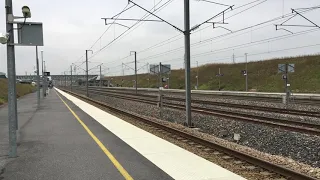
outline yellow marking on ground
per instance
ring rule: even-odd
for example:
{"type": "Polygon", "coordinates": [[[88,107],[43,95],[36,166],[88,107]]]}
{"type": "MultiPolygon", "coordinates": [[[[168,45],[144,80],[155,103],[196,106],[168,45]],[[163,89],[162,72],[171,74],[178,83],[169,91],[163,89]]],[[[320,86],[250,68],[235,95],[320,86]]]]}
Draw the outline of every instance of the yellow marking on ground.
{"type": "Polygon", "coordinates": [[[69,110],[83,127],[93,139],[107,156],[113,164],[123,176],[126,180],[133,180],[133,179],[129,174],[116,159],[110,152],[103,144],[92,132],[83,122],[77,115],[68,105],[61,97],[57,92],[56,93],[61,100],[66,106],[69,110]]]}

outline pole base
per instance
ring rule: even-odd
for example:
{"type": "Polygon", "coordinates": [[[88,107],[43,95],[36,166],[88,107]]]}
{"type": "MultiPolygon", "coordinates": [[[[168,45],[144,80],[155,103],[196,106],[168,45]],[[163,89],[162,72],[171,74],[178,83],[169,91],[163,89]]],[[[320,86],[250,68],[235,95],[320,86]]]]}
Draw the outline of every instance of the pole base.
{"type": "Polygon", "coordinates": [[[193,128],[195,128],[194,123],[190,123],[192,124],[190,125],[187,123],[185,121],[183,125],[186,127],[193,128]]]}

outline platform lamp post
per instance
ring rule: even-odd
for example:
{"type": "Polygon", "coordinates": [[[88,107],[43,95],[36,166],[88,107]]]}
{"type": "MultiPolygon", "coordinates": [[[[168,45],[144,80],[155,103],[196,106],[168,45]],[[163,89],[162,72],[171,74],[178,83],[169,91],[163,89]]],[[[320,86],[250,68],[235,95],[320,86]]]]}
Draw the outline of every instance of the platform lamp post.
{"type": "MultiPolygon", "coordinates": [[[[44,84],[44,78],[45,80],[44,75],[44,67],[43,54],[43,50],[41,50],[41,55],[42,69],[42,80],[44,84]]],[[[43,89],[43,94],[42,92],[44,98],[45,96],[45,92],[43,89]]],[[[43,88],[44,89],[44,85],[43,88]]]]}
{"type": "MultiPolygon", "coordinates": [[[[44,79],[43,84],[43,90],[46,97],[47,85],[47,78],[46,73],[44,73],[43,81],[44,79]]],[[[47,72],[46,67],[46,61],[43,61],[44,68],[44,72],[46,72],[47,72]]]]}
{"type": "MultiPolygon", "coordinates": [[[[17,106],[16,89],[16,78],[15,55],[15,46],[43,46],[43,40],[42,23],[38,23],[28,22],[28,26],[24,26],[27,18],[31,18],[30,8],[27,6],[22,7],[22,16],[13,16],[13,9],[12,0],[5,0],[5,8],[6,28],[6,32],[0,35],[0,44],[7,44],[7,60],[8,82],[8,103],[9,141],[9,157],[17,157],[17,137],[16,132],[18,128],[17,106]],[[14,40],[15,30],[18,30],[18,41],[16,44],[14,40]],[[24,19],[23,22],[14,21],[17,19],[24,19]],[[14,28],[14,24],[17,24],[17,28],[14,28]],[[24,31],[20,31],[23,27],[24,31]]],[[[37,71],[39,75],[39,68],[37,71]]]]}
{"type": "Polygon", "coordinates": [[[38,50],[38,46],[36,46],[36,67],[37,83],[37,106],[39,109],[40,105],[40,80],[39,69],[39,65],[38,50]]]}
{"type": "Polygon", "coordinates": [[[88,79],[89,79],[88,76],[89,76],[88,73],[89,73],[88,68],[88,51],[91,51],[93,54],[93,51],[91,50],[86,50],[86,96],[89,97],[88,84],[89,84],[88,79]]]}

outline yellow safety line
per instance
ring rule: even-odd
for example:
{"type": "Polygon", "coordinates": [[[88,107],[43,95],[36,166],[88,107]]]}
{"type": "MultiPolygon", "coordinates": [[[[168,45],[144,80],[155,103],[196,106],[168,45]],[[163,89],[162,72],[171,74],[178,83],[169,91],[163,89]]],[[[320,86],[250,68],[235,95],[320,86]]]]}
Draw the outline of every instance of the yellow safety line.
{"type": "Polygon", "coordinates": [[[133,179],[128,173],[116,159],[110,152],[102,143],[92,132],[83,122],[77,115],[68,105],[60,96],[57,92],[56,93],[61,100],[66,106],[78,121],[88,133],[98,145],[107,156],[114,165],[123,176],[126,180],[133,180],[133,179]]]}

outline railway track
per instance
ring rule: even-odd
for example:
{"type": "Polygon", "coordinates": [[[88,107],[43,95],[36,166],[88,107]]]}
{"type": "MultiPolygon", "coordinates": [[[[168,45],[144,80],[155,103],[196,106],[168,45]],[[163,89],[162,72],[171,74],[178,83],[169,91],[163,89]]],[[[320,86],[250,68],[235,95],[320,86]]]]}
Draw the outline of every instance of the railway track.
{"type": "MultiPolygon", "coordinates": [[[[244,101],[256,101],[263,102],[278,103],[282,103],[282,98],[276,97],[262,97],[241,95],[221,94],[205,94],[194,92],[192,92],[192,97],[206,97],[208,96],[216,98],[224,99],[228,99],[244,101]]],[[[303,105],[320,106],[320,100],[318,99],[302,99],[294,97],[290,99],[292,105],[295,104],[299,105],[303,105]]],[[[93,86],[95,87],[88,87],[91,88],[98,88],[120,92],[127,93],[134,93],[136,89],[124,88],[123,89],[117,88],[108,88],[106,87],[102,88],[98,86],[93,86]]],[[[178,90],[169,90],[164,92],[165,94],[176,95],[180,95],[184,96],[184,91],[178,90]]],[[[140,94],[153,93],[157,93],[158,89],[138,89],[138,93],[140,94]]]]}
{"type": "MultiPolygon", "coordinates": [[[[299,110],[289,109],[285,109],[269,107],[265,107],[248,105],[236,104],[232,103],[216,102],[204,100],[194,100],[196,99],[192,100],[192,103],[209,105],[225,107],[252,110],[268,112],[280,113],[285,114],[296,115],[300,116],[304,116],[315,117],[320,118],[320,113],[318,112],[305,111],[299,110]]],[[[165,97],[166,100],[178,101],[183,102],[186,100],[182,98],[170,97],[165,97]]]]}
{"type": "Polygon", "coordinates": [[[314,178],[309,176],[276,164],[271,163],[262,159],[231,148],[226,147],[214,142],[212,142],[197,136],[189,133],[169,126],[155,121],[150,120],[146,118],[112,107],[104,102],[98,101],[70,91],[64,90],[66,92],[73,95],[78,97],[91,103],[94,105],[104,107],[114,113],[129,117],[153,127],[163,132],[170,133],[172,137],[176,138],[178,140],[185,139],[190,144],[196,145],[200,147],[204,146],[205,147],[215,150],[215,152],[219,152],[223,154],[226,154],[240,160],[254,165],[285,177],[288,179],[299,180],[317,180],[314,178]]]}
{"type": "MultiPolygon", "coordinates": [[[[260,111],[266,112],[270,112],[286,114],[293,115],[302,116],[306,116],[320,118],[320,112],[305,111],[301,110],[289,109],[278,108],[270,107],[255,106],[251,105],[247,105],[231,103],[217,102],[205,100],[192,99],[192,103],[197,104],[209,105],[222,107],[235,108],[260,111]]],[[[128,92],[118,92],[107,90],[103,88],[97,88],[99,89],[91,88],[89,89],[91,90],[100,91],[112,93],[135,96],[153,98],[157,98],[157,95],[139,94],[132,93],[128,92]]],[[[174,101],[185,102],[185,99],[176,97],[164,96],[165,101],[166,100],[170,100],[174,101]]]]}
{"type": "MultiPolygon", "coordinates": [[[[314,135],[320,136],[320,125],[316,124],[303,122],[286,120],[273,118],[259,116],[246,114],[227,111],[221,110],[216,110],[205,108],[196,107],[192,107],[192,112],[193,112],[220,117],[246,122],[260,124],[283,129],[298,132],[314,135]]],[[[164,102],[164,106],[170,108],[184,110],[185,106],[179,104],[165,103],[164,102]]]]}
{"type": "MultiPolygon", "coordinates": [[[[306,122],[289,120],[273,118],[247,114],[237,112],[218,109],[204,108],[202,107],[192,106],[192,112],[219,117],[227,118],[229,119],[246,122],[265,125],[270,127],[279,128],[291,131],[303,133],[307,134],[320,136],[320,125],[318,124],[310,123],[306,122]]],[[[127,95],[127,96],[116,94],[118,93],[112,93],[99,90],[90,90],[90,92],[97,95],[107,96],[122,99],[145,103],[152,105],[157,105],[158,101],[155,96],[144,97],[135,95],[127,95]]],[[[185,108],[184,104],[179,104],[168,102],[163,102],[163,106],[169,108],[180,110],[184,110],[185,108]]]]}

